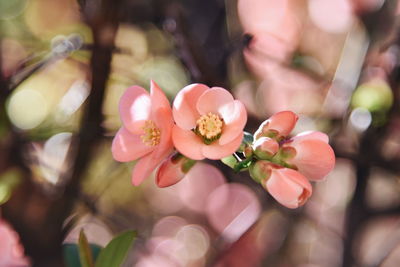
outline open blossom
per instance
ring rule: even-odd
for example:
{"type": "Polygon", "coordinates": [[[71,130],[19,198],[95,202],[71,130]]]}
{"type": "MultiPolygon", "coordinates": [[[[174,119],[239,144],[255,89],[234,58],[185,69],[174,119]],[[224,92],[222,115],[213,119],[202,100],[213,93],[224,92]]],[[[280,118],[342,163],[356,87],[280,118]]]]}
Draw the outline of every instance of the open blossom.
{"type": "Polygon", "coordinates": [[[18,235],[6,222],[0,219],[0,266],[7,267],[26,267],[31,266],[28,259],[24,255],[24,249],[20,243],[18,235]]]}
{"type": "Polygon", "coordinates": [[[151,85],[150,94],[144,89],[138,86],[133,86],[127,89],[121,98],[119,105],[119,109],[123,125],[114,138],[112,145],[112,153],[115,160],[122,162],[127,162],[139,159],[134,168],[132,175],[132,184],[139,185],[161,162],[165,158],[172,152],[173,146],[171,138],[171,134],[173,125],[172,112],[169,102],[165,95],[155,82],[151,81],[151,85]]]}
{"type": "Polygon", "coordinates": [[[234,100],[231,94],[225,89],[218,87],[210,88],[202,84],[192,84],[182,89],[177,95],[173,104],[173,115],[176,125],[174,126],[172,136],[174,145],[178,151],[187,157],[196,160],[201,160],[205,158],[212,159],[220,159],[234,153],[241,144],[243,136],[243,129],[247,120],[247,114],[244,106],[239,100],[234,100]]]}

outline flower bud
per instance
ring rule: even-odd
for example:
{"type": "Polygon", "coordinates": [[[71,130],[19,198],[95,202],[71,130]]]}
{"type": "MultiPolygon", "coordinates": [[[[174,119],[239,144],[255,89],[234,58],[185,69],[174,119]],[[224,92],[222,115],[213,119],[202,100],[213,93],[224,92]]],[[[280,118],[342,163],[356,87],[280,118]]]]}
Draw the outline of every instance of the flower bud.
{"type": "Polygon", "coordinates": [[[270,159],[277,153],[279,149],[279,145],[275,140],[268,137],[261,137],[255,141],[253,145],[254,154],[260,159],[270,159]]]}
{"type": "Polygon", "coordinates": [[[262,181],[262,186],[281,204],[289,208],[297,208],[305,204],[305,203],[312,193],[312,187],[307,178],[297,171],[287,168],[271,168],[270,171],[270,176],[268,180],[262,181]]]}
{"type": "Polygon", "coordinates": [[[335,155],[333,150],[322,133],[315,132],[309,134],[296,136],[291,139],[291,141],[283,145],[283,149],[290,149],[295,150],[296,153],[291,158],[286,158],[285,162],[293,166],[301,173],[306,176],[309,180],[314,181],[322,180],[329,172],[331,172],[335,165],[335,155]]]}
{"type": "Polygon", "coordinates": [[[167,187],[175,184],[182,180],[188,172],[193,166],[197,162],[184,156],[179,153],[174,153],[164,160],[158,169],[156,173],[156,184],[160,187],[167,187]]]}
{"type": "Polygon", "coordinates": [[[258,160],[250,165],[249,167],[249,171],[250,175],[256,182],[261,183],[269,178],[271,173],[271,169],[275,164],[265,160],[258,160]]]}
{"type": "Polygon", "coordinates": [[[299,117],[294,113],[290,111],[283,111],[277,113],[273,115],[267,120],[262,123],[257,130],[254,135],[255,139],[257,139],[264,136],[279,140],[284,137],[288,136],[293,129],[299,117]]]}

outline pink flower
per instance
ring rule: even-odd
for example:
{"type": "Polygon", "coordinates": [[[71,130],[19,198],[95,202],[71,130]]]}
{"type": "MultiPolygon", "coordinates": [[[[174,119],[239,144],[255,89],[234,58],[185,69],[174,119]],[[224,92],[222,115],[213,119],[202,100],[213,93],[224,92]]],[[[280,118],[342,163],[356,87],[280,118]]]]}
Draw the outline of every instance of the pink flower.
{"type": "Polygon", "coordinates": [[[187,157],[196,160],[201,160],[205,158],[212,159],[220,159],[234,153],[241,143],[243,136],[243,129],[247,120],[247,114],[244,106],[239,100],[234,100],[231,94],[225,89],[218,87],[210,88],[202,84],[192,84],[182,89],[177,95],[173,104],[173,116],[176,123],[173,129],[172,137],[175,146],[178,151],[187,157]]]}
{"type": "Polygon", "coordinates": [[[257,139],[263,136],[270,137],[275,137],[279,138],[288,136],[295,126],[298,119],[297,115],[291,111],[283,111],[274,114],[267,120],[262,123],[257,130],[254,135],[255,139],[257,139]]]}
{"type": "Polygon", "coordinates": [[[312,194],[312,187],[307,178],[297,171],[287,168],[271,168],[271,173],[269,179],[265,179],[262,183],[263,187],[280,203],[285,206],[293,209],[303,205],[312,194]]]}
{"type": "Polygon", "coordinates": [[[178,153],[174,153],[164,160],[157,171],[156,176],[156,184],[160,187],[167,187],[175,184],[182,180],[196,162],[195,160],[189,159],[182,155],[178,153]]]}
{"type": "Polygon", "coordinates": [[[7,267],[24,267],[31,266],[28,259],[24,255],[24,249],[20,243],[18,235],[6,222],[0,219],[0,266],[7,267]]]}
{"type": "Polygon", "coordinates": [[[133,185],[139,185],[160,163],[165,158],[172,152],[173,148],[171,135],[173,124],[171,107],[165,95],[155,82],[151,81],[151,90],[150,94],[144,89],[138,86],[133,86],[127,89],[120,100],[119,109],[123,125],[114,138],[112,145],[112,153],[115,160],[122,162],[127,162],[139,159],[133,170],[132,177],[132,181],[133,185]]]}
{"type": "Polygon", "coordinates": [[[306,132],[293,137],[289,142],[283,144],[283,148],[293,148],[295,151],[294,156],[286,160],[286,162],[294,166],[300,172],[312,181],[317,181],[322,179],[335,167],[335,155],[333,150],[328,143],[329,139],[326,134],[319,132],[306,132]]]}

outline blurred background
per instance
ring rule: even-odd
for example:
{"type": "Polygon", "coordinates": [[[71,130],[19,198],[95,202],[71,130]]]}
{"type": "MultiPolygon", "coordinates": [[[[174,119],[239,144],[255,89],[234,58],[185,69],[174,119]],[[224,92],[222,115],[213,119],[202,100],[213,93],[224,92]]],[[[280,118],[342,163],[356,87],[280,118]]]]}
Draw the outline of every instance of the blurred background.
{"type": "Polygon", "coordinates": [[[137,229],[138,237],[123,266],[180,266],[199,267],[203,266],[234,267],[269,266],[331,267],[338,266],[400,266],[400,133],[399,10],[397,0],[122,0],[0,0],[0,214],[18,234],[26,254],[34,266],[64,266],[63,248],[77,242],[79,230],[83,227],[91,245],[102,247],[116,234],[127,229],[137,229]],[[111,140],[121,124],[118,112],[118,100],[126,88],[136,84],[148,89],[150,79],[156,81],[171,100],[187,84],[198,82],[226,88],[246,105],[249,115],[246,131],[253,133],[260,123],[276,112],[289,109],[300,115],[295,131],[318,130],[328,134],[337,157],[336,168],[324,181],[314,184],[314,194],[304,207],[292,211],[281,206],[245,173],[235,173],[220,162],[205,161],[197,164],[181,182],[169,188],[158,189],[152,177],[138,187],[129,186],[133,163],[117,163],[111,156],[111,140]]]}

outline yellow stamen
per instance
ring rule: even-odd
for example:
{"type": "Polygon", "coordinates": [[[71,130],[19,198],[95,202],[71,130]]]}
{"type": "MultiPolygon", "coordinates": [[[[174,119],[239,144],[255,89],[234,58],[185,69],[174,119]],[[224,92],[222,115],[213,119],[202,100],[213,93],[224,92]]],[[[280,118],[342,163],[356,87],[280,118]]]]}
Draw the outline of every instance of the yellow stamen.
{"type": "Polygon", "coordinates": [[[219,116],[210,112],[210,113],[202,115],[196,122],[197,127],[196,128],[197,132],[203,137],[209,140],[218,137],[222,133],[223,121],[219,116]]]}
{"type": "Polygon", "coordinates": [[[141,139],[144,144],[148,146],[155,146],[159,144],[160,143],[161,133],[160,129],[158,128],[152,120],[147,120],[146,119],[145,124],[142,128],[144,132],[144,134],[140,136],[141,139]]]}

